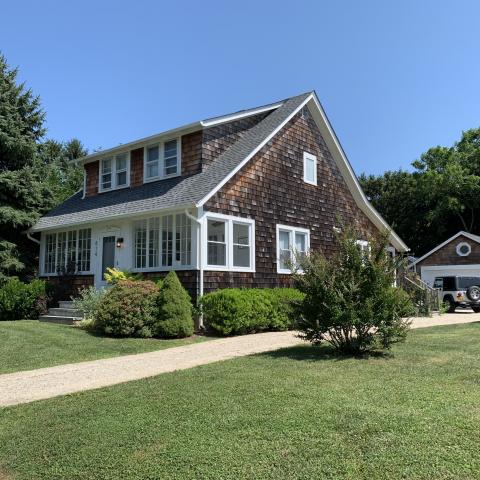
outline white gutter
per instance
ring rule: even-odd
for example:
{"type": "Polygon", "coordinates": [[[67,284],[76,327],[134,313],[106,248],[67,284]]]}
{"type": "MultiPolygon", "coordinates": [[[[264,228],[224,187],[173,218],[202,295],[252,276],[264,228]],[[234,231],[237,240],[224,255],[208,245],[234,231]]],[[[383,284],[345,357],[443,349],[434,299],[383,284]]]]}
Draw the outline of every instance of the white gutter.
{"type": "MultiPolygon", "coordinates": [[[[198,227],[197,253],[199,269],[200,278],[199,287],[199,296],[197,299],[197,304],[199,299],[203,296],[204,290],[204,274],[202,254],[202,222],[198,218],[194,216],[185,208],[185,215],[193,221],[197,223],[198,227]]],[[[203,314],[200,308],[199,323],[199,328],[202,329],[204,328],[203,318],[203,314]]]]}

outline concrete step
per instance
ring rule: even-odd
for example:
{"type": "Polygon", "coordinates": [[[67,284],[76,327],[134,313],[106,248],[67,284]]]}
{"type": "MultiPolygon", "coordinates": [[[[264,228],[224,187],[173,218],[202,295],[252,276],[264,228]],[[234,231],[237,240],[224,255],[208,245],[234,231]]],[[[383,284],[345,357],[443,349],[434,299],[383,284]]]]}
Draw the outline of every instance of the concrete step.
{"type": "Polygon", "coordinates": [[[76,322],[80,321],[83,319],[81,317],[63,316],[50,315],[46,314],[48,315],[43,315],[39,317],[39,321],[43,322],[56,323],[61,324],[72,325],[76,322]]]}
{"type": "Polygon", "coordinates": [[[73,308],[73,301],[59,301],[59,308],[67,308],[65,309],[73,308]]]}
{"type": "Polygon", "coordinates": [[[52,316],[76,317],[82,317],[83,313],[79,310],[78,310],[71,308],[51,308],[48,310],[48,314],[52,316]]]}

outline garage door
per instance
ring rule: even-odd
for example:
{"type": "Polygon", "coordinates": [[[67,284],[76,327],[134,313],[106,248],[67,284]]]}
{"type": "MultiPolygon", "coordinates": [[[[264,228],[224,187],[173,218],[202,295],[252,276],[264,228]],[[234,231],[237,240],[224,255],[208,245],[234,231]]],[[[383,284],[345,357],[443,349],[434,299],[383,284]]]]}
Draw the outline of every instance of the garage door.
{"type": "Polygon", "coordinates": [[[421,279],[430,285],[433,286],[434,278],[438,276],[480,276],[480,264],[473,265],[467,265],[457,266],[453,265],[441,266],[425,266],[421,268],[421,279]]]}

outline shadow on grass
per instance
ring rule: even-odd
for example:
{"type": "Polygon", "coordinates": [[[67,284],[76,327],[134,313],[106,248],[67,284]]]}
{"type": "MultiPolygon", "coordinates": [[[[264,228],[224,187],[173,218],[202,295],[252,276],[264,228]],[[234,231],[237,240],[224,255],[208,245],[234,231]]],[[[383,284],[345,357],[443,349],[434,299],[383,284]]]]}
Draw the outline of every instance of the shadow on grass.
{"type": "Polygon", "coordinates": [[[340,361],[352,359],[359,360],[366,360],[374,358],[392,358],[393,354],[390,352],[372,351],[361,354],[349,354],[337,351],[331,345],[323,345],[319,346],[306,344],[262,353],[259,355],[275,358],[287,358],[295,360],[312,362],[317,361],[324,361],[328,360],[333,361],[340,361]]]}

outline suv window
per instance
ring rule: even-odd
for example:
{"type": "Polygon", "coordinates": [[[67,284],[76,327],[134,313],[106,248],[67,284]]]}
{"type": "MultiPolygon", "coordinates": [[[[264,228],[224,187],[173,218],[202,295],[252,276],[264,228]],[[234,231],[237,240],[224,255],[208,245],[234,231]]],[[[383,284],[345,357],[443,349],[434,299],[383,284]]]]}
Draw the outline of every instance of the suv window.
{"type": "Polygon", "coordinates": [[[455,277],[443,277],[443,290],[446,291],[454,291],[456,290],[456,286],[455,277]]]}
{"type": "Polygon", "coordinates": [[[470,286],[475,285],[479,285],[480,287],[480,277],[458,277],[457,281],[458,285],[458,289],[468,289],[470,286]]]}
{"type": "Polygon", "coordinates": [[[443,289],[443,278],[441,277],[436,277],[434,281],[433,288],[438,289],[443,289]]]}

